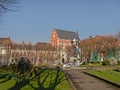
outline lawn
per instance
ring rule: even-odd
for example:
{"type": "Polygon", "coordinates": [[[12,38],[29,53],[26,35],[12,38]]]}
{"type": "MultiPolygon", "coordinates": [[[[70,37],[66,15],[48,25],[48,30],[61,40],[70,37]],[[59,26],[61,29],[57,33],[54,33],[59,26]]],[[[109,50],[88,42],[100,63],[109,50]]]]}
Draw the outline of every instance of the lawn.
{"type": "Polygon", "coordinates": [[[100,69],[102,70],[90,70],[86,72],[93,75],[94,75],[101,78],[105,79],[109,81],[120,85],[120,71],[118,70],[104,70],[100,69]]]}
{"type": "Polygon", "coordinates": [[[0,75],[0,90],[71,90],[70,86],[65,76],[64,72],[60,71],[61,70],[49,69],[44,68],[40,68],[37,70],[38,74],[37,76],[28,77],[28,76],[19,75],[15,73],[12,73],[8,71],[9,72],[1,72],[0,75]]]}

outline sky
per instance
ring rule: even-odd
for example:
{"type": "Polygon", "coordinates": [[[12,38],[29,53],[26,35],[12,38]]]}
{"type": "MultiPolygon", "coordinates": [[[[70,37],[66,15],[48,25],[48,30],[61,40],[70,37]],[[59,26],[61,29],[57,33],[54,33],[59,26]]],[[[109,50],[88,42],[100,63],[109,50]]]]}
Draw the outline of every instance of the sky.
{"type": "Polygon", "coordinates": [[[6,14],[0,21],[0,37],[8,37],[10,36],[12,40],[18,42],[22,42],[22,41],[35,43],[40,42],[49,42],[52,30],[55,28],[65,30],[77,32],[78,30],[80,39],[82,40],[89,37],[89,36],[104,35],[114,35],[120,31],[120,0],[20,0],[20,3],[16,5],[20,8],[15,12],[11,12],[7,13],[6,14]]]}

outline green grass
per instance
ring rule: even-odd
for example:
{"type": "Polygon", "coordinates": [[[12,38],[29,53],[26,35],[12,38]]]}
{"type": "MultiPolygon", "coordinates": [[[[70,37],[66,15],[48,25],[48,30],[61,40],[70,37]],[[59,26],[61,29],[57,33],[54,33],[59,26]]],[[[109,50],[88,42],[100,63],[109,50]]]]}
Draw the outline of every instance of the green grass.
{"type": "Polygon", "coordinates": [[[0,83],[0,90],[10,90],[8,89],[12,87],[13,85],[14,87],[15,81],[14,80],[10,80],[0,83]]]}
{"type": "Polygon", "coordinates": [[[49,69],[38,69],[37,71],[39,74],[37,76],[29,77],[30,78],[26,77],[20,76],[13,73],[7,72],[9,73],[5,72],[0,74],[0,90],[71,90],[70,87],[70,86],[63,72],[59,70],[49,69]]]}
{"type": "Polygon", "coordinates": [[[118,72],[114,70],[90,70],[86,72],[89,73],[93,75],[94,75],[107,80],[115,83],[120,84],[120,72],[118,72]]]}

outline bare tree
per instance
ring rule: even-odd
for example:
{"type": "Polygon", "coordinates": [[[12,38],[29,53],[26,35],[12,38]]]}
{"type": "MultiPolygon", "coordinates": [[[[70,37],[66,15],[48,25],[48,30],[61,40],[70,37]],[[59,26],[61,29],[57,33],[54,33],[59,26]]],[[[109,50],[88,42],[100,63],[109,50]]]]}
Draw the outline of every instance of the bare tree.
{"type": "Polygon", "coordinates": [[[110,53],[112,55],[110,56],[115,56],[115,50],[118,46],[118,44],[117,43],[120,43],[118,42],[116,43],[116,41],[113,37],[114,36],[96,36],[95,38],[91,38],[85,39],[81,41],[79,46],[82,50],[82,56],[86,58],[90,58],[91,54],[91,52],[93,52],[96,59],[98,57],[98,53],[101,54],[105,54],[104,57],[105,58],[107,58],[110,53]]]}
{"type": "Polygon", "coordinates": [[[115,39],[120,39],[120,30],[115,36],[114,34],[115,39]]]}
{"type": "Polygon", "coordinates": [[[16,11],[16,5],[18,2],[18,0],[0,0],[0,16],[2,16],[7,12],[12,11],[16,11]]]}

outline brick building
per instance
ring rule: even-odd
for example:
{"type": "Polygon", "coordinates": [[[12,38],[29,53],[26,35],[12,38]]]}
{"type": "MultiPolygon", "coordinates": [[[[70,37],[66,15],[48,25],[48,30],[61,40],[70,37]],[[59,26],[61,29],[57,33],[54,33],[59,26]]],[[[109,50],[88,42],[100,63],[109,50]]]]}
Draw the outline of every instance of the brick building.
{"type": "Polygon", "coordinates": [[[51,64],[55,63],[55,61],[57,58],[56,49],[49,44],[50,43],[39,42],[34,45],[33,45],[30,43],[25,43],[25,42],[20,44],[14,43],[12,43],[11,53],[10,62],[15,62],[21,57],[25,57],[29,58],[29,59],[34,65],[45,64],[51,64]]]}
{"type": "Polygon", "coordinates": [[[78,40],[79,42],[80,40],[78,33],[70,31],[57,29],[53,29],[52,32],[52,34],[50,38],[50,43],[53,47],[58,48],[65,48],[67,46],[71,46],[71,42],[74,38],[78,40]]]}
{"type": "Polygon", "coordinates": [[[36,55],[37,63],[40,64],[55,64],[58,58],[58,55],[56,50],[53,46],[48,43],[43,42],[39,42],[35,44],[34,48],[36,51],[36,55]]]}
{"type": "MultiPolygon", "coordinates": [[[[68,62],[68,59],[70,58],[70,54],[69,56],[67,50],[66,52],[66,47],[69,46],[71,47],[73,45],[71,43],[73,39],[75,40],[76,39],[79,43],[80,39],[78,33],[70,31],[57,29],[53,29],[52,32],[52,34],[50,38],[50,44],[57,49],[57,50],[59,54],[59,61],[61,64],[64,63],[68,62]]],[[[70,52],[72,53],[71,49],[70,52]]]]}
{"type": "Polygon", "coordinates": [[[52,34],[50,39],[50,43],[39,42],[34,45],[31,44],[33,43],[24,43],[26,42],[18,43],[20,44],[14,42],[9,39],[11,38],[0,38],[0,59],[3,63],[3,61],[7,61],[6,63],[12,62],[16,62],[20,57],[26,57],[30,59],[33,64],[53,64],[57,63],[55,64],[61,63],[61,59],[64,58],[66,61],[67,59],[67,55],[68,57],[66,50],[65,52],[65,47],[67,46],[71,46],[71,40],[75,39],[74,38],[78,40],[78,41],[80,40],[78,34],[78,33],[70,31],[63,30],[57,29],[53,29],[52,34]]]}

